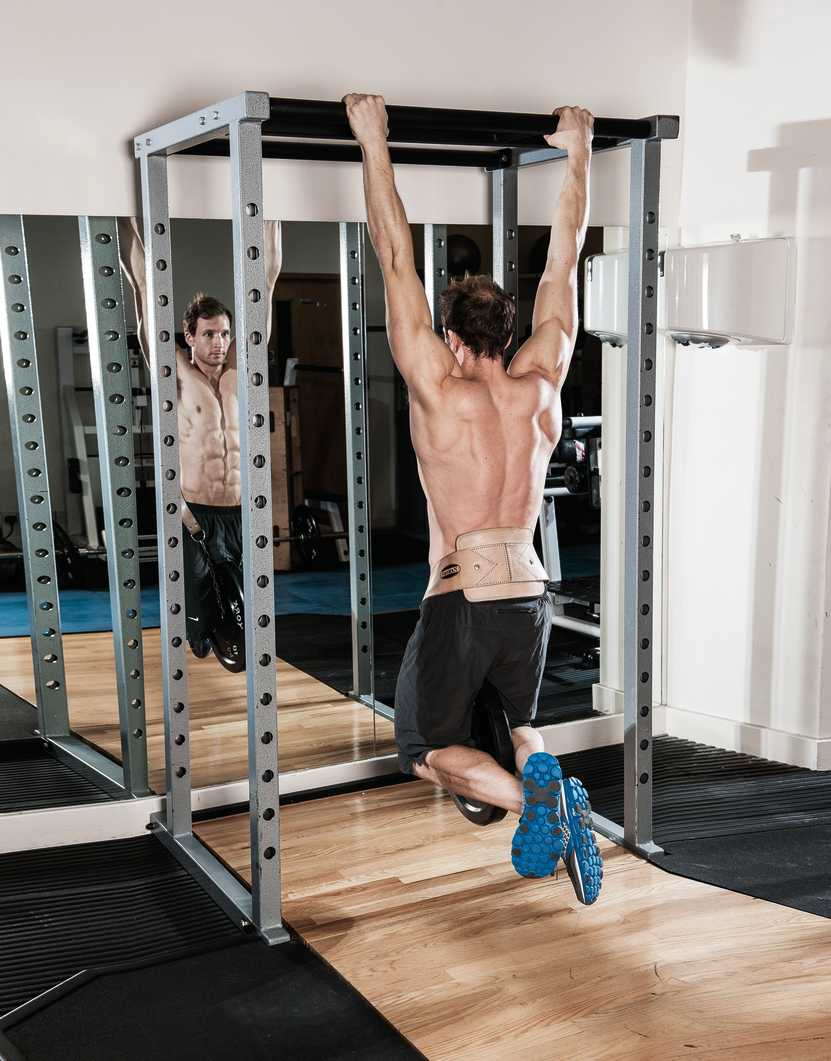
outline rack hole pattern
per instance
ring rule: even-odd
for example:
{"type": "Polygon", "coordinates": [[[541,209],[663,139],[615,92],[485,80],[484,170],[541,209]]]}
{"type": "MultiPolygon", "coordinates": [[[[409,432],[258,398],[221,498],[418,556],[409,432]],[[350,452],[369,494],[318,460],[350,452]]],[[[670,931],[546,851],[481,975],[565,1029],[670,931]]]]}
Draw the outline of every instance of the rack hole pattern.
{"type": "Polygon", "coordinates": [[[189,709],[185,651],[186,629],[183,569],[180,504],[181,496],[177,396],[173,278],[168,198],[167,161],[166,155],[144,155],[141,159],[142,195],[145,209],[144,228],[148,312],[147,331],[150,347],[155,480],[157,484],[156,509],[159,539],[159,577],[161,605],[162,674],[165,719],[166,781],[168,797],[166,802],[167,828],[176,836],[191,833],[189,737],[189,709]]]}
{"type": "Polygon", "coordinates": [[[21,215],[0,215],[0,244],[3,248],[0,264],[3,272],[0,333],[6,381],[22,540],[29,602],[33,660],[40,731],[45,738],[69,735],[69,727],[50,490],[46,470],[46,454],[24,224],[21,215]],[[45,635],[37,613],[48,613],[50,634],[45,635]]]}
{"type": "MultiPolygon", "coordinates": [[[[363,441],[367,436],[366,337],[363,268],[364,246],[364,228],[360,223],[342,223],[340,227],[344,377],[347,432],[347,463],[349,471],[348,491],[351,511],[370,512],[368,453],[363,441]]],[[[357,687],[352,693],[364,698],[372,698],[374,694],[374,648],[368,600],[371,596],[371,566],[369,521],[350,521],[349,533],[351,593],[353,624],[353,673],[357,675],[357,687]]]]}
{"type": "Polygon", "coordinates": [[[628,372],[636,387],[636,393],[630,388],[627,398],[628,417],[627,488],[631,493],[626,502],[635,510],[627,513],[627,599],[625,625],[626,667],[632,678],[625,683],[631,727],[627,721],[627,757],[625,787],[628,791],[626,833],[627,841],[639,845],[652,842],[651,798],[652,752],[653,622],[655,434],[655,370],[657,347],[657,305],[654,296],[658,279],[658,206],[660,163],[660,141],[641,141],[631,144],[630,226],[630,274],[635,282],[630,286],[628,372]]]}
{"type": "Polygon", "coordinates": [[[131,385],[116,219],[111,217],[81,217],[79,223],[90,352],[90,362],[98,432],[105,529],[108,546],[107,558],[111,595],[116,668],[125,788],[134,796],[148,792],[140,595],[138,534],[135,489],[135,459],[133,447],[131,385]]]}
{"type": "Polygon", "coordinates": [[[245,589],[245,644],[249,742],[249,787],[252,813],[251,840],[252,904],[255,922],[266,927],[280,924],[280,860],[268,861],[264,852],[279,849],[279,813],[266,818],[261,810],[278,805],[277,745],[276,633],[274,614],[270,441],[267,377],[267,300],[261,296],[266,289],[266,263],[262,203],[262,160],[261,127],[257,121],[231,121],[229,131],[232,177],[236,328],[238,339],[238,398],[240,425],[240,452],[243,535],[243,582],[245,589]],[[268,771],[272,772],[270,781],[264,780],[268,771]]]}

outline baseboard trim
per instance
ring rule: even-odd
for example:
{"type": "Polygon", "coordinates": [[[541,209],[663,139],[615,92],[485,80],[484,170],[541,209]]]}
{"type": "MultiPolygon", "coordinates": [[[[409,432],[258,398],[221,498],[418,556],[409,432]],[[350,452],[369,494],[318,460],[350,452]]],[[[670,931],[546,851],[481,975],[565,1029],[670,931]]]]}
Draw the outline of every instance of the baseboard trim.
{"type": "MultiPolygon", "coordinates": [[[[547,751],[557,755],[586,750],[592,748],[622,743],[624,730],[622,713],[539,727],[539,731],[543,737],[547,751]]],[[[666,732],[663,708],[659,706],[653,709],[653,735],[661,735],[666,732]]]]}
{"type": "Polygon", "coordinates": [[[594,711],[606,715],[623,714],[623,694],[621,690],[596,682],[592,687],[592,706],[594,711]]]}
{"type": "Polygon", "coordinates": [[[623,708],[623,696],[621,691],[596,682],[592,687],[592,706],[594,711],[606,715],[622,714],[623,708]]]}
{"type": "MultiPolygon", "coordinates": [[[[34,809],[0,815],[0,853],[117,839],[140,835],[146,830],[151,815],[163,812],[165,804],[164,798],[155,795],[131,800],[114,800],[89,805],[34,809]]],[[[398,773],[397,756],[392,755],[289,772],[280,775],[280,795],[285,796],[398,773]]],[[[193,812],[237,805],[249,801],[249,785],[247,779],[192,790],[191,803],[193,812]]]]}
{"type": "MultiPolygon", "coordinates": [[[[787,732],[740,721],[722,718],[680,708],[653,704],[653,731],[655,735],[665,734],[784,763],[816,770],[831,770],[831,738],[816,738],[787,732]]],[[[617,730],[613,727],[607,732],[618,733],[616,740],[622,740],[623,692],[617,689],[598,683],[592,687],[593,709],[611,723],[616,718],[620,719],[617,730]]],[[[549,727],[560,731],[564,727],[549,727]]],[[[598,746],[590,743],[584,747],[598,746]]],[[[612,742],[601,740],[600,744],[612,742]]]]}
{"type": "MultiPolygon", "coordinates": [[[[622,715],[624,710],[624,696],[622,690],[599,683],[592,685],[593,710],[604,715],[622,715]]],[[[657,713],[663,705],[653,701],[653,713],[657,713]]]]}
{"type": "Polygon", "coordinates": [[[787,732],[740,721],[711,716],[674,707],[665,707],[666,732],[670,735],[792,765],[817,770],[831,769],[831,739],[816,738],[787,732]]]}

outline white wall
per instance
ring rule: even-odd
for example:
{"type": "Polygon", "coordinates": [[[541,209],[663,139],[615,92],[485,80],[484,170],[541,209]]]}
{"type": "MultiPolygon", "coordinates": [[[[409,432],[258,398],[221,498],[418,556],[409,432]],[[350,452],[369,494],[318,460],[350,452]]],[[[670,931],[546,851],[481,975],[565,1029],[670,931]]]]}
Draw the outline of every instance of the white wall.
{"type": "MultiPolygon", "coordinates": [[[[483,0],[474,6],[429,0],[413,5],[364,0],[346,4],[323,0],[308,4],[253,0],[236,10],[217,0],[150,1],[123,13],[102,0],[81,0],[73,5],[17,3],[3,27],[3,61],[0,70],[0,116],[7,140],[0,176],[0,212],[126,214],[135,213],[135,167],[130,148],[132,135],[246,89],[267,91],[274,96],[335,100],[350,90],[382,92],[391,104],[544,112],[562,103],[581,103],[601,115],[638,117],[657,112],[678,113],[682,101],[688,0],[640,0],[636,5],[598,0],[588,7],[556,0],[526,0],[509,13],[502,2],[483,0]]],[[[287,219],[344,220],[364,217],[359,168],[356,164],[328,165],[273,161],[267,164],[266,215],[287,219]]],[[[402,167],[400,182],[412,221],[486,222],[486,183],[478,172],[402,167]]],[[[171,205],[175,216],[228,216],[227,163],[221,160],[181,159],[171,162],[171,205]]],[[[625,186],[618,156],[608,156],[598,167],[595,224],[615,224],[625,186]]],[[[526,224],[550,221],[550,191],[558,176],[548,168],[529,173],[521,217],[526,224]]],[[[666,209],[677,214],[680,150],[667,160],[666,209]]]]}
{"type": "Polygon", "coordinates": [[[684,120],[684,149],[680,236],[684,244],[757,236],[798,236],[796,331],[790,348],[698,350],[678,348],[675,357],[667,547],[666,702],[677,731],[811,764],[831,765],[828,746],[818,742],[831,736],[831,585],[829,581],[829,497],[831,493],[831,360],[827,289],[831,264],[831,86],[823,56],[831,31],[831,9],[819,0],[783,6],[775,0],[693,0],[684,120]]]}

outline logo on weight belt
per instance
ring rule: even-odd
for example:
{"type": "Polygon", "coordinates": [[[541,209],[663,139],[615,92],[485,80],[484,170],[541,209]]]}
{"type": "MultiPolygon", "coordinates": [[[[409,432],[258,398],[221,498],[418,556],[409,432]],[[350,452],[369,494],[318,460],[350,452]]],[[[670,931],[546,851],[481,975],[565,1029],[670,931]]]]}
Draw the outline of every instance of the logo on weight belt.
{"type": "Polygon", "coordinates": [[[454,577],[460,573],[461,569],[460,565],[454,564],[443,568],[440,574],[440,579],[448,579],[454,577]]]}

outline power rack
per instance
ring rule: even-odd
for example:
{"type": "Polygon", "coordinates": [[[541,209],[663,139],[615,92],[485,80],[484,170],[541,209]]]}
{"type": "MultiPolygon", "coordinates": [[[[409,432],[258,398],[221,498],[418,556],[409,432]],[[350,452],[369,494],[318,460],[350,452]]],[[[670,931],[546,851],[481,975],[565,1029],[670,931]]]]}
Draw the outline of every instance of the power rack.
{"type": "MultiPolygon", "coordinates": [[[[262,159],[360,162],[343,103],[275,98],[248,91],[134,137],[134,150],[140,169],[148,299],[160,588],[167,794],[165,811],[152,822],[156,834],[235,920],[253,924],[269,943],[287,939],[281,912],[276,660],[268,422],[265,281],[263,248],[262,159]],[[175,344],[167,159],[172,154],[231,157],[234,277],[237,330],[246,631],[251,867],[251,893],[195,838],[192,828],[185,620],[181,535],[175,344]]],[[[102,485],[106,522],[113,543],[111,571],[123,765],[89,763],[89,749],[70,736],[53,544],[23,218],[0,216],[4,266],[0,322],[25,560],[40,731],[45,740],[128,796],[147,792],[146,747],[134,551],[133,466],[131,447],[112,446],[113,470],[102,485]]],[[[624,822],[620,824],[595,816],[595,829],[643,855],[658,851],[652,841],[652,638],[653,490],[660,159],[662,140],[678,138],[679,118],[660,115],[640,119],[596,118],[593,151],[630,150],[628,334],[626,400],[624,622],[624,822]]],[[[517,175],[520,168],[563,159],[566,153],[541,144],[542,135],[556,130],[555,116],[388,105],[390,153],[393,163],[484,169],[491,188],[494,280],[516,299],[518,234],[517,175]]],[[[365,314],[363,283],[364,225],[349,221],[340,224],[342,321],[346,418],[354,697],[389,718],[389,709],[374,698],[365,314]]],[[[114,218],[79,219],[89,328],[100,430],[124,435],[117,421],[118,374],[127,351],[114,218]]],[[[439,294],[447,282],[447,226],[425,224],[425,286],[437,325],[439,294]]]]}

